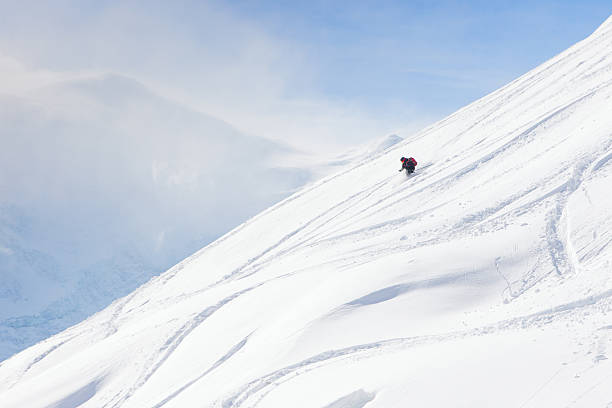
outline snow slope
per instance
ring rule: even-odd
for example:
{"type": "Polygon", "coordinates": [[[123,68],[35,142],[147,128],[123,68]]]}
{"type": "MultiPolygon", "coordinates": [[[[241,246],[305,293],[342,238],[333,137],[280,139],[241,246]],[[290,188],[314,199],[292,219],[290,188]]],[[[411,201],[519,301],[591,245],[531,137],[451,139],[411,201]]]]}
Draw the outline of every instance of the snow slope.
{"type": "Polygon", "coordinates": [[[318,407],[322,408],[429,407],[612,407],[612,198],[609,193],[612,177],[612,22],[610,18],[590,37],[508,85],[363,163],[323,180],[285,199],[91,318],[14,356],[0,365],[0,405],[4,407],[318,407]],[[419,160],[418,172],[409,178],[397,172],[400,155],[411,155],[419,160]]]}

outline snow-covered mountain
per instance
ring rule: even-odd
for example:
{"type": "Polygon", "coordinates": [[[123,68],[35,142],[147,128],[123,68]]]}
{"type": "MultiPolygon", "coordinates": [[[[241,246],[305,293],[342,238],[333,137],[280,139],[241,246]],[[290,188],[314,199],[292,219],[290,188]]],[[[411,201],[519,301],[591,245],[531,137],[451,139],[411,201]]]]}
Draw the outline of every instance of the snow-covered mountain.
{"type": "Polygon", "coordinates": [[[2,407],[283,407],[360,408],[420,406],[505,407],[607,407],[612,403],[612,200],[612,17],[588,38],[506,86],[380,154],[302,190],[255,217],[91,318],[14,356],[0,365],[0,399],[2,407]],[[397,173],[399,156],[414,155],[420,164],[413,176],[397,173]]]}
{"type": "Polygon", "coordinates": [[[278,159],[296,153],[287,146],[240,132],[224,122],[188,108],[161,96],[131,78],[106,74],[63,79],[26,91],[0,94],[0,306],[0,360],[72,325],[107,306],[245,220],[290,194],[311,179],[310,171],[287,164],[280,167],[278,159]]]}

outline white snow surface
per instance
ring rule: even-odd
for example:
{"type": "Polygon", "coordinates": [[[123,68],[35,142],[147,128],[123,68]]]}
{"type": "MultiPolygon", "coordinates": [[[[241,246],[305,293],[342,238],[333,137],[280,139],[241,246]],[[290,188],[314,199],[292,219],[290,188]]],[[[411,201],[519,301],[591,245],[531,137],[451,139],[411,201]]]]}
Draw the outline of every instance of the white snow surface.
{"type": "Polygon", "coordinates": [[[12,407],[298,407],[343,408],[408,407],[612,407],[612,397],[612,163],[612,22],[611,18],[591,36],[513,82],[382,153],[300,191],[247,222],[91,318],[8,359],[0,365],[0,407],[12,407]],[[400,156],[413,155],[420,163],[412,177],[397,172],[400,156]]]}

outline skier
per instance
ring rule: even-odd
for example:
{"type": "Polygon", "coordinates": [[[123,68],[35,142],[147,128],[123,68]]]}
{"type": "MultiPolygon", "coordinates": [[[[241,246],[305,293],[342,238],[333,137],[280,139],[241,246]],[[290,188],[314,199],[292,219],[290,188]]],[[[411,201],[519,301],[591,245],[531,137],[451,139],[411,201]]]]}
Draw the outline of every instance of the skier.
{"type": "Polygon", "coordinates": [[[410,174],[414,172],[417,164],[417,161],[412,157],[408,158],[402,157],[401,160],[402,164],[402,168],[399,170],[400,172],[405,169],[406,169],[407,174],[410,174]]]}

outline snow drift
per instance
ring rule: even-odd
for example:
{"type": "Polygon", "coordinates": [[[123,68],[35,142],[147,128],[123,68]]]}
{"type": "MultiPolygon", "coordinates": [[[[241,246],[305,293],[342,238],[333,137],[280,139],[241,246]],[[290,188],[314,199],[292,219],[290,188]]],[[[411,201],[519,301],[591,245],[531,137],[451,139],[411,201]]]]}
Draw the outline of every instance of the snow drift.
{"type": "Polygon", "coordinates": [[[2,407],[352,407],[458,406],[537,407],[545,406],[604,407],[612,403],[612,367],[609,356],[612,345],[612,198],[609,193],[612,179],[612,22],[611,18],[590,37],[504,87],[393,147],[343,172],[330,176],[280,202],[91,318],[14,356],[0,365],[0,399],[2,407]],[[409,178],[397,172],[401,155],[412,155],[420,162],[416,174],[409,178]]]}

